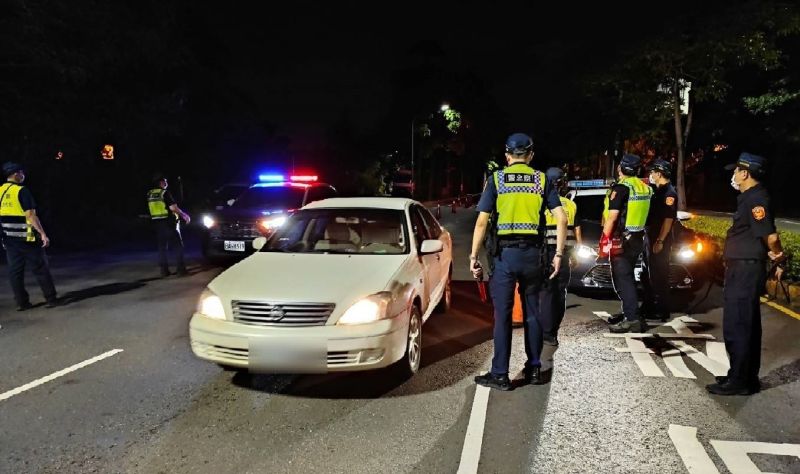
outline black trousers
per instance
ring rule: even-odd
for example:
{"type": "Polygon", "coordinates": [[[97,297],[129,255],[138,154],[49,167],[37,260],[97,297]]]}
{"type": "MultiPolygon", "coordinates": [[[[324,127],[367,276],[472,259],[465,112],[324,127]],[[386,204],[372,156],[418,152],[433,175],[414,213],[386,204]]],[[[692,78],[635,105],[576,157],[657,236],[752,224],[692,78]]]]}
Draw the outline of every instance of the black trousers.
{"type": "Polygon", "coordinates": [[[761,323],[760,296],[764,291],[766,279],[766,262],[761,260],[726,260],[723,295],[723,334],[726,347],[730,359],[729,380],[734,384],[749,385],[757,383],[760,366],[762,329],[761,323]]]}
{"type": "Polygon", "coordinates": [[[638,312],[638,298],[634,270],[638,260],[644,249],[644,243],[643,232],[630,233],[627,237],[622,237],[622,247],[621,251],[612,251],[610,262],[612,277],[612,282],[615,290],[622,303],[622,310],[626,321],[636,321],[639,319],[638,312]]]}
{"type": "Polygon", "coordinates": [[[169,268],[167,256],[167,251],[170,246],[175,250],[176,256],[176,266],[178,271],[185,271],[184,252],[184,247],[180,230],[180,223],[170,218],[158,219],[153,220],[156,230],[158,242],[159,259],[159,263],[162,273],[169,272],[169,268]]]}
{"type": "Polygon", "coordinates": [[[658,316],[668,316],[671,310],[669,282],[669,276],[670,268],[669,264],[671,249],[671,239],[668,238],[663,244],[663,248],[661,252],[657,254],[653,253],[653,245],[656,237],[645,236],[645,256],[644,261],[645,267],[642,277],[642,281],[644,290],[643,311],[658,316]]]}
{"type": "Polygon", "coordinates": [[[10,283],[17,305],[22,306],[30,303],[29,295],[26,290],[24,284],[26,264],[30,267],[42,291],[43,295],[47,301],[54,301],[57,296],[46,255],[39,242],[28,242],[20,240],[7,238],[3,242],[6,252],[8,263],[10,283]]]}
{"type": "Polygon", "coordinates": [[[567,259],[568,252],[564,252],[559,273],[552,279],[547,279],[552,271],[550,264],[555,254],[555,245],[548,245],[547,248],[545,262],[550,271],[545,275],[540,294],[540,308],[543,339],[549,343],[553,343],[557,342],[557,335],[565,314],[567,289],[571,275],[571,271],[568,258],[567,259]]]}

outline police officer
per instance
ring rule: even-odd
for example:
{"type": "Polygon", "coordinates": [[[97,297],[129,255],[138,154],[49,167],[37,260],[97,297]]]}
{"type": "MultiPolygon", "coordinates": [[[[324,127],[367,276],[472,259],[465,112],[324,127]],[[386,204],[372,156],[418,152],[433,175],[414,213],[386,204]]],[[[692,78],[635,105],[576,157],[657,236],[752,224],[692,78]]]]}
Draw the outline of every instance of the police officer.
{"type": "Polygon", "coordinates": [[[634,269],[644,249],[644,230],[650,207],[652,189],[636,176],[642,160],[636,155],[624,154],[618,167],[618,183],[612,187],[609,198],[607,218],[605,220],[598,253],[602,257],[609,255],[614,288],[622,302],[623,320],[609,326],[610,331],[617,333],[645,331],[647,327],[638,313],[638,300],[634,269]]]}
{"type": "Polygon", "coordinates": [[[526,351],[527,357],[524,373],[526,382],[540,384],[540,355],[542,347],[542,331],[539,316],[539,291],[543,278],[555,278],[559,273],[564,252],[567,219],[554,186],[548,183],[545,174],[528,166],[534,154],[531,137],[521,133],[515,133],[506,140],[506,155],[510,165],[494,173],[487,183],[477,207],[479,213],[474,230],[470,260],[470,269],[475,277],[481,277],[482,269],[478,260],[478,253],[483,242],[490,214],[497,212],[496,232],[499,250],[493,259],[494,267],[490,282],[494,311],[494,354],[491,371],[475,378],[477,384],[502,390],[510,390],[512,386],[508,376],[511,346],[514,293],[517,283],[524,302],[526,351]],[[545,208],[551,209],[557,222],[556,250],[552,260],[552,271],[545,276],[543,261],[544,230],[541,225],[545,208]]]}
{"type": "MultiPolygon", "coordinates": [[[[558,346],[558,332],[565,313],[567,288],[571,275],[570,265],[565,261],[556,277],[543,283],[540,295],[540,307],[543,330],[543,344],[554,348],[558,346]]],[[[576,204],[570,199],[560,195],[560,201],[567,218],[567,230],[564,254],[569,256],[573,247],[582,243],[581,229],[578,221],[576,222],[578,212],[576,204]]],[[[551,261],[557,252],[557,220],[550,210],[546,208],[545,213],[547,261],[551,261]]],[[[547,179],[562,195],[565,190],[565,173],[561,168],[551,167],[546,172],[547,179]]]]}
{"type": "Polygon", "coordinates": [[[25,266],[29,263],[46,300],[46,307],[51,308],[57,306],[59,303],[44,248],[49,246],[50,242],[36,213],[36,204],[32,194],[28,188],[22,185],[25,179],[25,170],[20,164],[8,162],[2,165],[3,176],[8,181],[0,187],[0,225],[2,229],[2,241],[8,260],[10,282],[18,311],[23,311],[33,307],[24,286],[25,266]]]}
{"type": "Polygon", "coordinates": [[[723,298],[723,335],[731,366],[726,377],[717,377],[717,383],[708,385],[707,389],[710,393],[720,395],[750,395],[761,390],[758,376],[760,365],[762,328],[761,329],[760,297],[763,293],[767,275],[766,267],[768,259],[778,266],[777,276],[780,277],[785,256],[776,229],[769,195],[760,182],[764,176],[766,160],[762,157],[743,152],[736,163],[726,166],[727,170],[734,169],[730,185],[740,193],[737,199],[737,209],[726,238],[723,256],[725,263],[723,298]]]}
{"type": "Polygon", "coordinates": [[[649,180],[654,189],[650,210],[647,218],[645,260],[645,269],[642,280],[644,287],[644,300],[641,312],[645,317],[665,321],[669,319],[670,313],[669,282],[669,264],[673,237],[672,232],[673,223],[677,217],[677,192],[670,182],[671,172],[670,162],[660,159],[656,159],[649,165],[649,180]]]}
{"type": "Polygon", "coordinates": [[[167,190],[168,182],[165,176],[160,173],[155,173],[153,180],[156,187],[148,191],[147,197],[149,212],[157,233],[159,257],[159,262],[161,270],[161,276],[165,277],[170,275],[167,257],[167,249],[169,244],[173,244],[176,251],[176,275],[185,276],[187,272],[184,261],[184,248],[180,228],[181,219],[188,224],[190,223],[190,216],[179,208],[171,193],[167,190]],[[177,221],[171,214],[178,216],[177,221]]]}

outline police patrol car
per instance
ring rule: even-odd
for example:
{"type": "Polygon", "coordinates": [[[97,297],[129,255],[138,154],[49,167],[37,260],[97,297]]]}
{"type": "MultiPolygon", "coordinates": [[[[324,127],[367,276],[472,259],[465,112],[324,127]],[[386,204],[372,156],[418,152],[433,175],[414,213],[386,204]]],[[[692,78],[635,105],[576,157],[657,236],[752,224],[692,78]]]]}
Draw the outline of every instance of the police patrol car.
{"type": "Polygon", "coordinates": [[[337,191],[333,186],[319,182],[317,175],[291,175],[287,177],[282,174],[275,173],[259,175],[259,182],[249,187],[230,206],[202,216],[202,223],[205,230],[202,240],[203,255],[207,258],[232,257],[243,257],[253,252],[252,247],[248,244],[258,237],[267,237],[283,224],[291,213],[309,203],[337,196],[337,191]]]}
{"type": "MultiPolygon", "coordinates": [[[[613,181],[609,179],[569,180],[567,197],[575,202],[581,219],[576,225],[580,225],[583,239],[583,244],[575,248],[572,253],[572,275],[569,286],[573,290],[579,289],[596,290],[613,290],[610,265],[607,258],[598,258],[597,250],[602,232],[601,219],[605,199],[613,181]]],[[[710,248],[710,244],[702,240],[691,230],[683,226],[680,222],[691,218],[691,214],[684,212],[678,212],[678,221],[673,226],[673,244],[670,259],[670,271],[669,280],[671,289],[693,290],[701,286],[704,273],[700,268],[713,253],[710,248]]],[[[634,270],[636,280],[640,283],[643,268],[641,256],[634,270]]]]}

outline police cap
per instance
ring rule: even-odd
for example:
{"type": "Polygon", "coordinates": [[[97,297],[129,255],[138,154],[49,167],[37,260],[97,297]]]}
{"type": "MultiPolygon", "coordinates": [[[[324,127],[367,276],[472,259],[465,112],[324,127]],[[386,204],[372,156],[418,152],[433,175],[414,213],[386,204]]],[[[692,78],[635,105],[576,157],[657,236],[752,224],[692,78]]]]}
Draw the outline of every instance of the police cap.
{"type": "Polygon", "coordinates": [[[766,159],[763,157],[745,152],[743,152],[735,163],[730,164],[725,167],[726,170],[732,170],[736,168],[745,169],[757,176],[763,174],[766,164],[766,159]]]}
{"type": "Polygon", "coordinates": [[[533,150],[533,142],[531,137],[523,133],[514,133],[508,137],[505,147],[507,153],[516,154],[525,154],[533,150]]]}
{"type": "Polygon", "coordinates": [[[24,168],[21,164],[13,162],[7,162],[2,165],[3,176],[7,178],[8,177],[20,171],[24,170],[24,168]]]}
{"type": "Polygon", "coordinates": [[[648,171],[658,171],[663,175],[669,177],[672,173],[672,169],[671,165],[668,161],[661,159],[656,159],[650,163],[648,167],[648,171]]]}
{"type": "Polygon", "coordinates": [[[545,176],[548,180],[557,182],[564,179],[565,175],[564,171],[560,168],[556,167],[551,167],[546,170],[545,176]]]}
{"type": "Polygon", "coordinates": [[[632,154],[624,154],[620,162],[620,166],[623,172],[628,175],[633,175],[637,173],[639,168],[641,164],[641,159],[639,156],[632,154]]]}

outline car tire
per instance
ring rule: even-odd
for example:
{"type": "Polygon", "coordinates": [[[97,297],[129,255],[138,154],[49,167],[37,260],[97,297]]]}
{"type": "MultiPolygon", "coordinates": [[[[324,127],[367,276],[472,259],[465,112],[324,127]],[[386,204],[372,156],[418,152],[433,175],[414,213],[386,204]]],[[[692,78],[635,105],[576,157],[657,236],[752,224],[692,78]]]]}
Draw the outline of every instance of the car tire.
{"type": "Polygon", "coordinates": [[[446,281],[444,290],[440,299],[434,309],[434,312],[439,313],[445,313],[450,310],[452,297],[452,290],[451,286],[452,282],[452,270],[450,270],[446,281]]]}
{"type": "Polygon", "coordinates": [[[422,348],[422,319],[420,311],[417,305],[412,305],[411,314],[409,320],[405,351],[403,356],[394,366],[395,371],[399,378],[403,380],[410,378],[417,373],[420,367],[422,348]]]}

